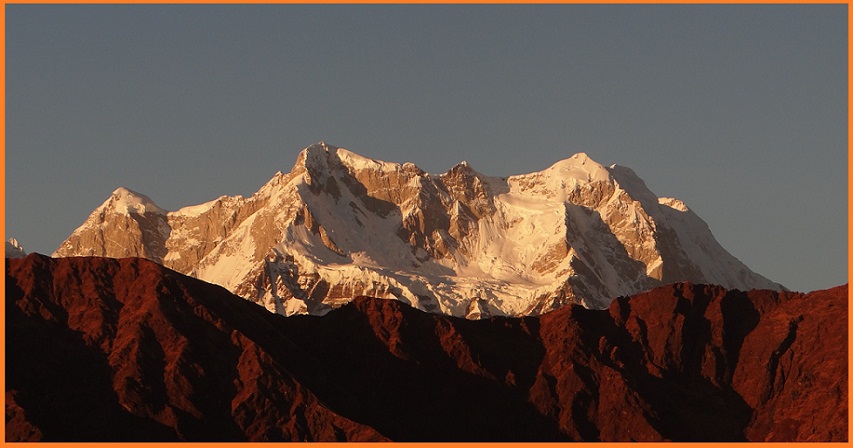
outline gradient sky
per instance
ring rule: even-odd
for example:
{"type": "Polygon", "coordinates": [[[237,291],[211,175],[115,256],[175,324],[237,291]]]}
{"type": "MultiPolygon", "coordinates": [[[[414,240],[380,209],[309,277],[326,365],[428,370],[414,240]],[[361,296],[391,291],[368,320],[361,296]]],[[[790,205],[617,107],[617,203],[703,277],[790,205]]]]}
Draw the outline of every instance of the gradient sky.
{"type": "Polygon", "coordinates": [[[147,194],[161,207],[172,210],[229,195],[250,195],[277,172],[290,170],[300,149],[321,140],[376,159],[414,163],[429,172],[442,173],[463,159],[485,175],[507,175],[537,171],[581,151],[600,163],[630,166],[658,196],[678,197],[707,222],[720,244],[755,271],[798,291],[826,288],[847,282],[847,5],[548,5],[347,5],[6,5],[6,238],[16,237],[26,250],[50,254],[119,185],[147,194]]]}

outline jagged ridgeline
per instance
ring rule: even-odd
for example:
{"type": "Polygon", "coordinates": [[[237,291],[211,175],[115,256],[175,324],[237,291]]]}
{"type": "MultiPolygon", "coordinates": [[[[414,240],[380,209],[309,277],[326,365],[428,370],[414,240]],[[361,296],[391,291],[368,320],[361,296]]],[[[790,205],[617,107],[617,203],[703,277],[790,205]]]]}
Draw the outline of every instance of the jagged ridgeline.
{"type": "Polygon", "coordinates": [[[55,259],[35,254],[6,261],[6,442],[277,441],[535,442],[540,441],[671,441],[842,442],[848,439],[847,285],[810,293],[726,290],[718,286],[677,283],[613,301],[607,310],[588,310],[574,304],[537,317],[468,320],[418,311],[398,301],[360,297],[322,317],[273,315],[215,285],[184,276],[145,259],[71,258],[55,259]]]}
{"type": "Polygon", "coordinates": [[[634,294],[659,285],[682,281],[714,284],[737,289],[784,289],[779,285],[753,272],[719,245],[704,222],[677,199],[657,197],[631,169],[617,165],[603,166],[581,152],[538,172],[507,177],[487,177],[463,162],[442,174],[428,174],[413,164],[377,161],[321,142],[302,150],[290,172],[280,172],[250,197],[230,196],[169,212],[144,195],[119,187],[52,255],[59,256],[144,257],[175,270],[224,287],[275,312],[288,315],[299,313],[323,314],[360,296],[397,299],[425,311],[475,318],[497,315],[536,315],[574,302],[595,309],[607,307],[614,297],[634,294]]]}

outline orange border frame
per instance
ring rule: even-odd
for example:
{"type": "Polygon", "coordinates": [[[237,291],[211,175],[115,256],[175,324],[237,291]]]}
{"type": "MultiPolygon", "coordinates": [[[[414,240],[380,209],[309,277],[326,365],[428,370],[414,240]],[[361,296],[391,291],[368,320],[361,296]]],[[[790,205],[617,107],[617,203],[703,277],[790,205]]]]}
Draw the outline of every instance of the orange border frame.
{"type": "MultiPolygon", "coordinates": [[[[223,4],[236,3],[231,0],[192,0],[188,1],[152,0],[137,1],[131,0],[50,0],[4,1],[0,7],[0,21],[4,30],[0,37],[0,70],[0,99],[3,105],[0,115],[1,158],[3,199],[0,205],[0,225],[5,241],[6,145],[6,73],[5,69],[6,39],[5,27],[6,21],[5,10],[6,4],[75,4],[79,3],[94,4],[136,3],[155,4],[223,4]]],[[[849,242],[853,233],[850,223],[853,213],[849,203],[853,188],[850,175],[853,160],[850,156],[850,103],[852,98],[850,76],[853,65],[850,60],[850,44],[853,27],[848,0],[826,0],[818,2],[758,0],[746,1],[659,0],[653,3],[666,4],[794,4],[811,3],[848,5],[848,143],[847,227],[848,239],[848,285],[853,268],[850,263],[851,253],[849,242]]],[[[538,0],[523,2],[511,0],[408,0],[401,3],[445,4],[472,3],[483,4],[525,3],[538,4],[566,4],[575,3],[598,4],[640,4],[649,2],[633,0],[590,1],[538,0]]],[[[539,448],[566,448],[566,443],[414,443],[396,442],[395,446],[417,448],[436,445],[475,448],[493,447],[497,445],[510,446],[525,446],[539,448]]],[[[211,443],[192,443],[48,443],[53,447],[74,447],[87,448],[94,446],[108,448],[134,446],[147,446],[177,448],[210,446],[211,443]]],[[[322,0],[300,1],[254,0],[250,3],[281,4],[394,4],[402,2],[391,0],[322,0]]],[[[851,325],[853,321],[848,310],[848,443],[822,443],[821,446],[850,446],[850,374],[853,360],[850,356],[851,325]]],[[[613,442],[571,442],[570,447],[618,447],[659,446],[656,442],[635,443],[613,442]]],[[[0,337],[2,343],[0,365],[0,381],[5,389],[5,306],[0,312],[0,325],[4,330],[0,337]]],[[[744,443],[725,443],[726,447],[778,446],[783,444],[748,442],[744,443]]],[[[41,445],[43,443],[9,443],[5,441],[5,423],[0,431],[3,444],[17,447],[41,445]]],[[[294,444],[316,447],[340,447],[342,443],[287,443],[288,447],[294,444]]],[[[247,442],[234,443],[215,443],[215,447],[247,447],[247,442]]],[[[812,447],[815,443],[784,443],[784,447],[812,447]]],[[[679,445],[702,446],[715,446],[708,443],[679,443],[679,445]]],[[[0,284],[5,292],[5,275],[0,278],[0,284]]],[[[853,295],[848,291],[848,304],[853,295]]]]}

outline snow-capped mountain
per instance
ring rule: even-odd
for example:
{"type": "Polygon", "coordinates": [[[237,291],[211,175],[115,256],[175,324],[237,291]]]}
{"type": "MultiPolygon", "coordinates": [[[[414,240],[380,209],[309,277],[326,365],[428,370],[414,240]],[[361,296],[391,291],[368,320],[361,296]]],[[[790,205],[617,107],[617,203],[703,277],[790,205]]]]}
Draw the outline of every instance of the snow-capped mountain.
{"type": "Polygon", "coordinates": [[[15,238],[9,238],[5,243],[5,258],[21,258],[26,257],[27,253],[20,244],[15,238]]]}
{"type": "Polygon", "coordinates": [[[361,295],[397,299],[426,311],[476,318],[492,315],[528,315],[542,313],[574,302],[590,308],[606,308],[613,298],[640,292],[661,284],[683,281],[715,284],[738,289],[783,289],[780,285],[753,272],[718,244],[705,223],[677,199],[656,197],[632,170],[618,165],[602,166],[581,152],[542,171],[505,178],[484,176],[463,162],[440,175],[426,173],[413,164],[377,161],[321,142],[303,150],[289,173],[279,172],[250,198],[224,196],[207,203],[166,212],[144,195],[120,187],[55,251],[54,256],[146,257],[177,271],[217,284],[281,314],[305,313],[322,314],[361,295]]]}

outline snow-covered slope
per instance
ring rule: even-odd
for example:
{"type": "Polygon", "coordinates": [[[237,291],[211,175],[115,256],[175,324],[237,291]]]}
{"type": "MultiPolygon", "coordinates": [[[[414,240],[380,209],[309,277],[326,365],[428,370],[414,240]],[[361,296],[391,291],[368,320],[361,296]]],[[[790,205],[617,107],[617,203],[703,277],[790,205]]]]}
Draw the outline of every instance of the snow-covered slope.
{"type": "Polygon", "coordinates": [[[495,315],[526,315],[542,313],[572,302],[592,308],[606,308],[612,299],[676,281],[711,283],[737,289],[782,288],[744,266],[717,243],[706,224],[677,199],[656,197],[632,170],[619,166],[602,166],[581,152],[540,172],[502,178],[484,176],[462,162],[441,175],[429,174],[410,163],[399,164],[373,160],[321,142],[303,150],[289,173],[278,173],[250,198],[224,196],[204,204],[166,213],[145,196],[120,187],[53,255],[58,256],[95,255],[112,257],[143,256],[176,270],[222,286],[275,312],[321,314],[360,295],[398,299],[423,310],[473,318],[495,315]]]}

